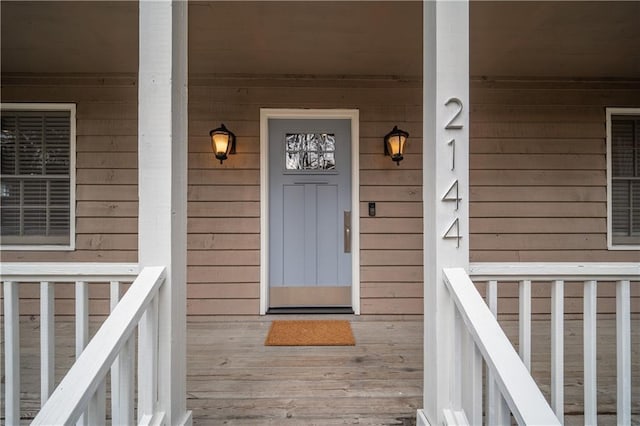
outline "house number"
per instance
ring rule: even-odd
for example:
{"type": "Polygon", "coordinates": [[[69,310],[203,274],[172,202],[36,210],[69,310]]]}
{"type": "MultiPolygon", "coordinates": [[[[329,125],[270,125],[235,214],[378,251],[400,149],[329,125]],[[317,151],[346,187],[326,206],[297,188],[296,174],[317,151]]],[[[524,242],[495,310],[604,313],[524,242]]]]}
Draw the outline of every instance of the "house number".
{"type": "Polygon", "coordinates": [[[452,154],[451,171],[454,171],[455,169],[455,139],[451,139],[448,143],[452,148],[452,154]]]}
{"type": "MultiPolygon", "coordinates": [[[[447,100],[444,105],[446,107],[453,103],[457,108],[449,121],[445,126],[445,130],[460,130],[463,128],[463,124],[458,120],[463,110],[463,104],[461,100],[455,97],[452,97],[447,100]]],[[[461,198],[459,192],[459,186],[457,178],[451,185],[442,198],[441,201],[446,202],[455,202],[455,211],[458,211],[459,205],[461,198]]],[[[458,249],[460,246],[460,239],[462,238],[460,234],[460,223],[458,217],[454,217],[453,221],[446,230],[443,235],[444,240],[455,239],[458,249]]],[[[455,171],[455,158],[456,154],[455,143],[455,138],[451,138],[447,143],[447,145],[451,146],[451,171],[455,171]]]]}
{"type": "Polygon", "coordinates": [[[444,196],[443,195],[442,201],[447,202],[454,202],[455,200],[456,205],[455,210],[457,211],[459,207],[459,202],[461,201],[461,197],[459,196],[458,181],[457,179],[450,187],[444,196]]]}
{"type": "Polygon", "coordinates": [[[456,248],[459,248],[460,244],[460,239],[462,238],[460,235],[459,223],[459,219],[457,217],[452,224],[449,227],[443,236],[443,239],[455,239],[457,244],[456,248]]]}
{"type": "Polygon", "coordinates": [[[463,104],[458,98],[452,97],[445,102],[445,107],[452,103],[457,105],[457,110],[454,115],[444,128],[450,130],[463,129],[463,123],[455,123],[456,120],[460,115],[463,109],[463,104]]]}

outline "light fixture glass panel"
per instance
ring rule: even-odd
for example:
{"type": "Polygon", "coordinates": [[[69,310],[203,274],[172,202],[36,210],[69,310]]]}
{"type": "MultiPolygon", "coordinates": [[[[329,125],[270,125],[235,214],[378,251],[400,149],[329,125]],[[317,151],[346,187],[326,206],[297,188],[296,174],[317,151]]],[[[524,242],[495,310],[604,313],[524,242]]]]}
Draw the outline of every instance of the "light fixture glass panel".
{"type": "Polygon", "coordinates": [[[390,153],[392,156],[401,153],[404,149],[404,145],[406,141],[406,137],[399,135],[393,135],[395,136],[391,136],[388,140],[389,145],[390,153]]]}
{"type": "Polygon", "coordinates": [[[212,136],[213,141],[215,148],[215,153],[225,153],[227,150],[229,142],[229,136],[225,134],[219,133],[214,133],[212,136]]]}

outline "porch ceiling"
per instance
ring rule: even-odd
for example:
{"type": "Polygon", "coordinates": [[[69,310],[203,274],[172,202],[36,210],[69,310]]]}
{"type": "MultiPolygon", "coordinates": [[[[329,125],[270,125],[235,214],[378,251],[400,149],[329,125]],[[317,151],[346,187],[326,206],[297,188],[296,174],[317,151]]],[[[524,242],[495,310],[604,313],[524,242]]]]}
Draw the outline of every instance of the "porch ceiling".
{"type": "MultiPolygon", "coordinates": [[[[194,2],[190,2],[189,40],[190,74],[203,74],[338,75],[420,77],[422,65],[421,50],[422,3],[418,1],[264,2],[194,2]]],[[[470,9],[471,75],[478,76],[613,78],[640,78],[640,2],[472,2],[470,9]]],[[[137,2],[57,2],[1,1],[2,73],[135,73],[137,69],[137,2]]]]}

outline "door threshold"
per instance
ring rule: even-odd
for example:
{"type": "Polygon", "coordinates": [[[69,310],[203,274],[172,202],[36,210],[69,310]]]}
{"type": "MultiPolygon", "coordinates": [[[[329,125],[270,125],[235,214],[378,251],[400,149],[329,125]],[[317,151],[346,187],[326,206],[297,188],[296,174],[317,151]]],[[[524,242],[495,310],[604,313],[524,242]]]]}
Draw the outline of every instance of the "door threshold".
{"type": "Polygon", "coordinates": [[[278,307],[274,308],[269,308],[266,314],[353,314],[354,312],[351,307],[278,307]]]}

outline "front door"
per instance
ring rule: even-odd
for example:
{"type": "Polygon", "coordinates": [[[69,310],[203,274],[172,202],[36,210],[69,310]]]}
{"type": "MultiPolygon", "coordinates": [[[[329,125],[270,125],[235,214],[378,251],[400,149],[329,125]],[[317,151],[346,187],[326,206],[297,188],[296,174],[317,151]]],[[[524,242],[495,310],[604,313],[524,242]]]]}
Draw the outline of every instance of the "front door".
{"type": "Polygon", "coordinates": [[[294,307],[351,307],[351,299],[351,122],[347,119],[268,119],[269,137],[269,304],[271,308],[294,307]]]}

